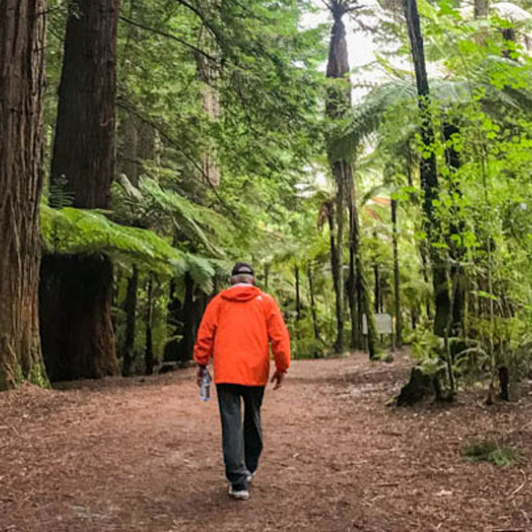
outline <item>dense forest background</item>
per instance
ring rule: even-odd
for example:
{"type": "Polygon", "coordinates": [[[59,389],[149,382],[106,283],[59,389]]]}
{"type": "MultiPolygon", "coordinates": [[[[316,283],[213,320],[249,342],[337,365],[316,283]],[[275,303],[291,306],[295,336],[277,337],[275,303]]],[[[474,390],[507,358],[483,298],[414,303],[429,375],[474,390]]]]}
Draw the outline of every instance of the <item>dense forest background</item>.
{"type": "Polygon", "coordinates": [[[411,343],[415,364],[408,403],[428,389],[440,399],[451,399],[461,386],[480,381],[487,383],[488,400],[511,397],[516,383],[528,373],[531,357],[531,211],[532,108],[529,4],[409,0],[363,5],[347,0],[317,2],[249,0],[48,0],[0,0],[0,55],[4,64],[0,85],[0,389],[13,388],[26,379],[45,386],[54,381],[145,373],[190,362],[196,329],[209,298],[228,284],[227,273],[235,260],[246,259],[255,265],[259,285],[279,300],[291,333],[295,357],[319,357],[364,348],[374,360],[390,360],[389,349],[411,343]],[[346,33],[354,28],[369,35],[379,50],[373,63],[352,72],[348,61],[346,33]],[[394,337],[380,335],[373,315],[386,312],[394,317],[394,337]],[[311,28],[302,21],[318,13],[323,23],[311,28]]]}

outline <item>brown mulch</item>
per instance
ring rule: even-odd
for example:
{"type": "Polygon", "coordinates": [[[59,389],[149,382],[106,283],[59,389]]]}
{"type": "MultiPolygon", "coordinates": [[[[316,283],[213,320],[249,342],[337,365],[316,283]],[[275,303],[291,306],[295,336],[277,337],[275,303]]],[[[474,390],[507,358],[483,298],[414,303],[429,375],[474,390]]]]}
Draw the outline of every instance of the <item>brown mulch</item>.
{"type": "Polygon", "coordinates": [[[532,397],[528,391],[518,403],[484,406],[481,393],[462,395],[454,406],[424,405],[411,410],[385,406],[408,376],[408,362],[402,356],[393,364],[370,364],[361,353],[348,358],[295,362],[283,390],[267,391],[263,414],[266,447],[261,466],[252,486],[252,498],[246,502],[234,502],[227,497],[220,447],[220,432],[216,402],[200,403],[191,369],[152,378],[79,383],[74,389],[47,391],[30,386],[0,395],[0,532],[217,531],[361,531],[368,532],[459,531],[532,531],[532,397]],[[521,452],[518,464],[501,468],[488,463],[469,463],[461,456],[464,445],[483,438],[495,439],[521,452]]]}

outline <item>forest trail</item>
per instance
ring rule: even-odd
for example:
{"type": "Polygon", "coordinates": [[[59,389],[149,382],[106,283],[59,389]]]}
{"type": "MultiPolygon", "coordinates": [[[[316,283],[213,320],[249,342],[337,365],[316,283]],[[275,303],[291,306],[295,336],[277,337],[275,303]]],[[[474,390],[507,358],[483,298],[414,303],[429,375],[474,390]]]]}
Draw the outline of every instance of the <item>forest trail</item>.
{"type": "Polygon", "coordinates": [[[504,442],[527,451],[532,448],[532,404],[528,400],[512,405],[498,405],[488,409],[470,395],[460,396],[463,402],[451,407],[426,407],[410,410],[385,407],[385,403],[397,390],[409,372],[405,357],[392,364],[370,364],[361,353],[348,358],[295,362],[283,390],[267,392],[263,412],[266,450],[247,503],[228,499],[221,457],[217,402],[200,403],[192,369],[151,378],[82,383],[78,388],[62,391],[45,391],[29,386],[0,396],[0,532],[213,531],[221,532],[286,530],[391,532],[432,531],[532,531],[532,469],[527,455],[520,464],[505,468],[465,462],[461,455],[464,444],[479,437],[501,437],[504,442]]]}

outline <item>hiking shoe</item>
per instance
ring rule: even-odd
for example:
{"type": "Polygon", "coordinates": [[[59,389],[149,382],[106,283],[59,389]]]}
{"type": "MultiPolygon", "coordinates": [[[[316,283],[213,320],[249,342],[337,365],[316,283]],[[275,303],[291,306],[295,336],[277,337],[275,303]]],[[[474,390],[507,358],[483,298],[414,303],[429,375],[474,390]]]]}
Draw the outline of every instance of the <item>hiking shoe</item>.
{"type": "Polygon", "coordinates": [[[249,498],[249,491],[246,489],[236,489],[232,486],[230,486],[229,491],[229,496],[230,496],[235,499],[240,500],[248,500],[249,498]]]}
{"type": "Polygon", "coordinates": [[[255,472],[251,473],[248,473],[247,479],[246,479],[249,485],[250,482],[251,483],[255,475],[255,472]]]}

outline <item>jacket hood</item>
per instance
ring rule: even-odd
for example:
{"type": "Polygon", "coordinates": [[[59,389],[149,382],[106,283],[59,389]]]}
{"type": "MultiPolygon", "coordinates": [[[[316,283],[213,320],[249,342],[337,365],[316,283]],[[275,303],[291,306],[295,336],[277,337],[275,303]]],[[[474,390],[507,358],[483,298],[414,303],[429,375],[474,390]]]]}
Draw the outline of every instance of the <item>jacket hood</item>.
{"type": "Polygon", "coordinates": [[[230,301],[239,302],[245,302],[250,300],[260,295],[262,290],[252,285],[248,285],[240,284],[239,285],[235,285],[228,289],[224,290],[221,294],[222,299],[230,301]]]}

